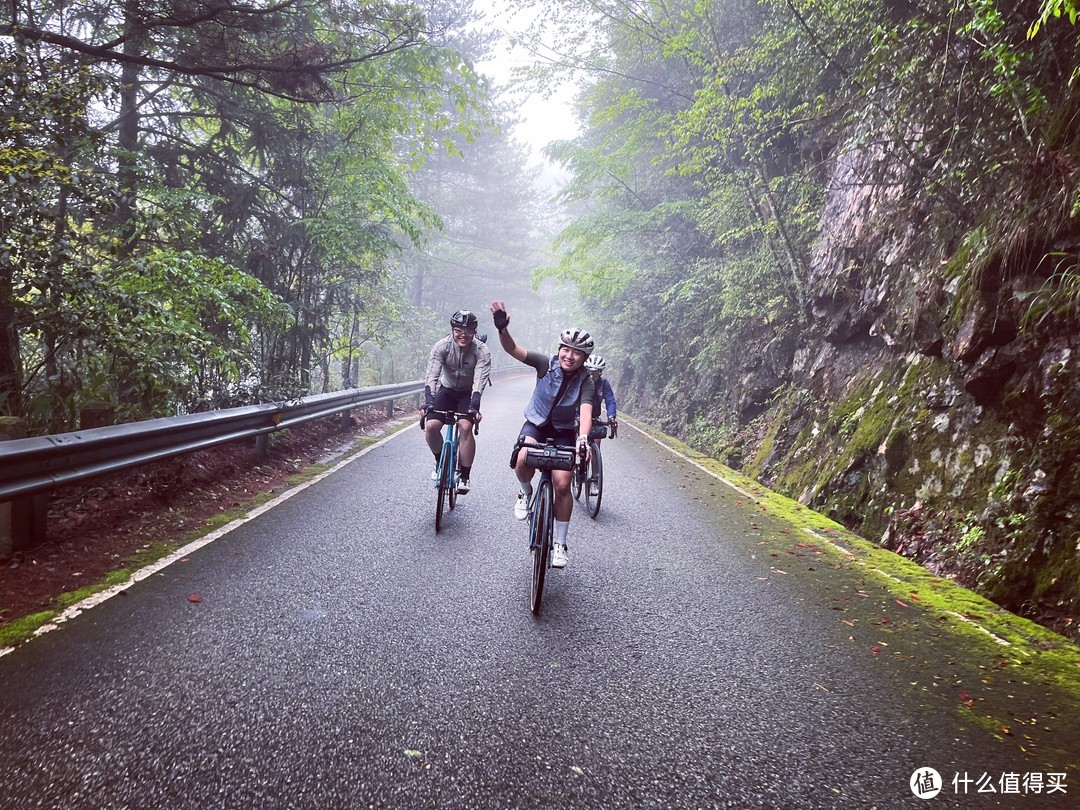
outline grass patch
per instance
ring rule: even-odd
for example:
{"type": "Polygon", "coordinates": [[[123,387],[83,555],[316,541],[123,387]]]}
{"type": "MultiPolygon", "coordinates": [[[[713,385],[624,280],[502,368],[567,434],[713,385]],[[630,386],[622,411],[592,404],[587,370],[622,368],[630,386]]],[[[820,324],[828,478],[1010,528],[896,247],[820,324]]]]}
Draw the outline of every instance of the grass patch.
{"type": "Polygon", "coordinates": [[[33,635],[37,629],[50,621],[58,614],[60,610],[48,610],[26,616],[6,624],[0,625],[0,647],[10,647],[21,643],[33,635]]]}

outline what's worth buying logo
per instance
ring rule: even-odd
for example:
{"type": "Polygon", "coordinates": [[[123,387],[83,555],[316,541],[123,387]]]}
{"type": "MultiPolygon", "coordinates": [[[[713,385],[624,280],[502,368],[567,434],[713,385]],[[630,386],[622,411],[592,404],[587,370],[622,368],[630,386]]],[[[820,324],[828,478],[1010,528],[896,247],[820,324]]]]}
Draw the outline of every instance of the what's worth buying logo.
{"type": "Polygon", "coordinates": [[[934,798],[941,792],[943,785],[940,774],[933,768],[924,767],[916,770],[912,775],[909,782],[910,788],[915,796],[922,799],[934,798]]]}

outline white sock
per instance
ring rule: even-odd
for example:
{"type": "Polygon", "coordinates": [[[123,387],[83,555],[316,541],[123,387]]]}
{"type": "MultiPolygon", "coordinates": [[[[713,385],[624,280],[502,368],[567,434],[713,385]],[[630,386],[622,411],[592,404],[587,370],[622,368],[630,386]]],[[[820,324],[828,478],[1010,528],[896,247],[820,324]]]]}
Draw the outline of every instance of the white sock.
{"type": "Polygon", "coordinates": [[[555,542],[561,545],[566,545],[569,521],[563,521],[555,520],[554,522],[556,534],[556,540],[555,542]]]}
{"type": "Polygon", "coordinates": [[[519,487],[521,492],[526,495],[527,498],[531,498],[533,488],[531,482],[519,482],[519,487]]]}

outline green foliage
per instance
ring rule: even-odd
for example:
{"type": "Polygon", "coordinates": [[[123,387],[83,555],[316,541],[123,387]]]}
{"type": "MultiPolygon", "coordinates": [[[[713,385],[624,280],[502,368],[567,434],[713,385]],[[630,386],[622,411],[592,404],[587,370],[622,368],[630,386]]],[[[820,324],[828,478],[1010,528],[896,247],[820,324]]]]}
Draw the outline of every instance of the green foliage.
{"type": "Polygon", "coordinates": [[[1080,15],[1080,7],[1075,0],[1043,0],[1039,16],[1031,25],[1028,30],[1028,39],[1033,38],[1039,34],[1040,29],[1048,23],[1051,17],[1057,18],[1067,16],[1071,24],[1075,24],[1077,19],[1080,15]]]}
{"type": "Polygon", "coordinates": [[[1080,324],[1080,264],[1076,255],[1056,252],[1045,255],[1044,262],[1053,263],[1054,269],[1037,290],[1019,296],[1024,306],[1022,324],[1025,328],[1034,330],[1068,324],[1080,324]]]}
{"type": "Polygon", "coordinates": [[[107,399],[127,418],[241,403],[329,386],[329,359],[353,356],[365,342],[385,342],[407,307],[391,270],[404,245],[419,246],[442,225],[440,215],[411,192],[408,179],[436,152],[459,154],[488,120],[486,87],[462,49],[473,14],[455,0],[427,5],[427,16],[410,4],[331,4],[302,0],[253,13],[242,6],[181,22],[179,17],[147,19],[154,9],[130,3],[122,20],[86,3],[61,4],[30,18],[22,5],[12,6],[27,37],[79,36],[97,59],[19,39],[3,44],[0,90],[0,213],[3,217],[0,321],[16,328],[0,330],[0,400],[8,410],[31,416],[38,430],[71,428],[85,399],[107,399]]]}

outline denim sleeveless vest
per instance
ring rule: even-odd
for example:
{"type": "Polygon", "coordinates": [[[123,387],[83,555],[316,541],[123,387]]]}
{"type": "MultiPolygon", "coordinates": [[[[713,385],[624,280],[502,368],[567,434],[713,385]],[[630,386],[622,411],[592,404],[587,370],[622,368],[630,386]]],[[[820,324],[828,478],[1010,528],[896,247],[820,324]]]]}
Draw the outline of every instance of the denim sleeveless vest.
{"type": "Polygon", "coordinates": [[[542,426],[549,421],[556,430],[573,430],[577,428],[579,399],[585,374],[582,369],[569,376],[566,388],[558,402],[554,402],[565,376],[556,356],[552,357],[548,372],[538,380],[531,399],[525,410],[525,418],[534,425],[542,426]]]}

